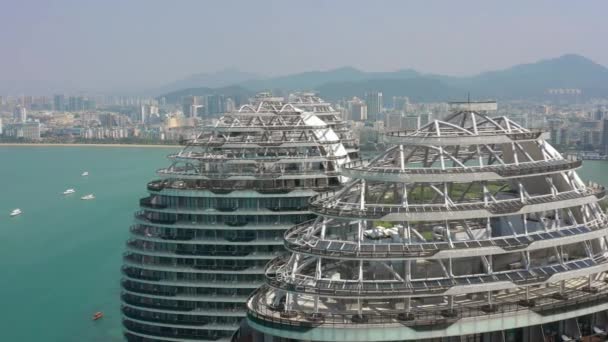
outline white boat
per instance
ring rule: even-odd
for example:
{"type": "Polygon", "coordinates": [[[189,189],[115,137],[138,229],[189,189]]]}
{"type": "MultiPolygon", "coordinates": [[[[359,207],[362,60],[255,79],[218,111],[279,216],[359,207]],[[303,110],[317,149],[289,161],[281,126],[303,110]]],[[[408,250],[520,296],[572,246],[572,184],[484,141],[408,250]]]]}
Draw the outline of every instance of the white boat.
{"type": "Polygon", "coordinates": [[[14,209],[10,214],[11,217],[17,216],[23,213],[22,212],[21,210],[17,208],[18,209],[14,209]]]}
{"type": "Polygon", "coordinates": [[[62,193],[65,195],[67,195],[75,193],[75,190],[71,188],[67,189],[62,193]]]}
{"type": "Polygon", "coordinates": [[[81,176],[87,176],[90,174],[88,173],[90,172],[86,171],[82,173],[81,176]]]}
{"type": "Polygon", "coordinates": [[[81,196],[81,200],[91,200],[95,198],[96,197],[92,194],[87,194],[89,195],[86,195],[82,197],[81,196]]]}

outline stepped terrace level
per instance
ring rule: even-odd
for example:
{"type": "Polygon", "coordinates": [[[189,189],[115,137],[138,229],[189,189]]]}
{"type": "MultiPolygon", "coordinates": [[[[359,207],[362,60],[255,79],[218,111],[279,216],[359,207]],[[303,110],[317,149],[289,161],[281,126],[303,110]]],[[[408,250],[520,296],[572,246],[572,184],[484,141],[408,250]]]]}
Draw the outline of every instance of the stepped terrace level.
{"type": "Polygon", "coordinates": [[[286,97],[276,97],[269,93],[261,93],[257,94],[249,108],[253,110],[257,110],[264,108],[271,110],[279,110],[286,105],[289,105],[304,111],[312,113],[322,120],[336,133],[351,159],[355,160],[359,158],[359,146],[351,131],[348,126],[347,122],[343,120],[341,113],[334,109],[332,105],[315,94],[310,92],[298,92],[293,93],[286,97]]]}
{"type": "Polygon", "coordinates": [[[291,252],[270,262],[265,271],[266,284],[249,299],[247,324],[234,339],[256,341],[429,341],[536,341],[555,336],[564,340],[605,333],[608,326],[607,249],[608,219],[599,204],[606,194],[602,186],[583,183],[576,173],[582,162],[565,159],[543,139],[543,133],[527,129],[505,117],[491,117],[492,103],[455,104],[453,113],[443,121],[434,121],[414,132],[391,133],[397,144],[372,160],[349,162],[343,168],[344,175],[353,179],[341,189],[311,198],[311,209],[320,217],[291,227],[285,234],[285,247],[291,252]]]}
{"type": "Polygon", "coordinates": [[[285,253],[281,236],[288,227],[314,218],[308,208],[308,198],[324,191],[337,190],[341,185],[340,166],[350,160],[338,136],[329,125],[315,115],[286,104],[278,108],[244,106],[237,112],[225,114],[214,126],[208,126],[179,152],[169,156],[172,165],[157,171],[159,178],[147,184],[148,196],[140,200],[140,210],[136,213],[124,256],[122,288],[122,308],[125,336],[130,341],[228,341],[245,315],[245,300],[264,280],[264,267],[270,260],[285,253]]]}

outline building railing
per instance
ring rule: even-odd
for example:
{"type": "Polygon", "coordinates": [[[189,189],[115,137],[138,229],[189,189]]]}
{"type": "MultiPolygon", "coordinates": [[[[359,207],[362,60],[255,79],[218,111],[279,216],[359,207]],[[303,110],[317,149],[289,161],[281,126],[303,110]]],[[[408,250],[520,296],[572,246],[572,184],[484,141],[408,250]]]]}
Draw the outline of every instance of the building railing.
{"type": "Polygon", "coordinates": [[[454,138],[486,136],[505,136],[514,141],[521,140],[534,140],[539,138],[545,131],[538,129],[532,129],[527,132],[506,132],[502,130],[494,129],[479,129],[475,135],[472,135],[462,130],[450,129],[443,127],[440,136],[434,135],[425,135],[429,132],[424,131],[410,130],[391,131],[385,133],[386,136],[396,138],[400,137],[417,138],[421,139],[428,138],[454,138]]]}
{"type": "Polygon", "coordinates": [[[395,242],[390,239],[386,242],[362,242],[343,240],[320,239],[317,235],[308,236],[308,231],[312,229],[313,220],[295,226],[286,231],[284,237],[285,248],[294,252],[333,257],[345,257],[369,259],[378,258],[385,258],[430,257],[441,251],[458,250],[470,250],[476,248],[498,247],[506,251],[513,251],[526,248],[536,241],[548,241],[558,239],[570,238],[591,233],[598,230],[608,229],[608,218],[603,218],[585,223],[562,227],[548,231],[542,230],[531,232],[525,235],[498,236],[487,239],[443,241],[433,241],[429,242],[404,240],[403,242],[395,242]]]}
{"type": "Polygon", "coordinates": [[[249,170],[240,172],[226,171],[226,172],[218,170],[214,171],[203,171],[199,172],[195,170],[183,168],[165,168],[157,170],[157,174],[163,176],[180,176],[205,177],[209,179],[225,179],[239,177],[247,177],[247,179],[254,177],[261,180],[266,179],[276,179],[285,176],[304,176],[317,175],[321,178],[326,177],[335,177],[339,175],[339,171],[315,170],[273,170],[269,169],[265,170],[249,170]]]}
{"type": "Polygon", "coordinates": [[[167,205],[165,204],[157,203],[153,203],[153,201],[152,197],[146,197],[139,200],[140,207],[155,209],[163,209],[167,208],[167,205]]]}
{"type": "Polygon", "coordinates": [[[578,199],[593,195],[599,199],[604,197],[606,189],[603,187],[567,191],[556,194],[546,194],[525,198],[524,204],[519,197],[494,201],[482,202],[473,202],[457,203],[448,205],[444,204],[410,204],[406,206],[400,205],[378,204],[365,204],[364,209],[359,209],[359,203],[349,203],[336,201],[344,192],[339,190],[325,193],[315,196],[310,199],[310,209],[314,212],[322,215],[351,217],[373,219],[379,219],[386,215],[391,214],[433,213],[463,211],[486,210],[492,214],[498,215],[518,212],[525,206],[578,199]]]}
{"type": "Polygon", "coordinates": [[[365,175],[402,175],[437,175],[460,174],[472,174],[486,172],[496,173],[498,176],[505,177],[522,176],[571,170],[582,166],[582,160],[573,160],[560,159],[556,160],[523,162],[516,164],[477,166],[437,168],[408,168],[402,169],[394,167],[388,168],[381,166],[369,165],[370,160],[360,160],[347,163],[342,166],[345,174],[348,175],[350,171],[355,171],[362,174],[361,177],[365,178],[365,175]]]}
{"type": "MultiPolygon", "coordinates": [[[[218,147],[226,145],[236,144],[264,146],[277,146],[293,144],[304,144],[308,143],[315,144],[336,144],[342,142],[338,139],[334,140],[323,140],[316,138],[311,139],[302,137],[299,134],[290,136],[285,140],[277,141],[271,138],[283,139],[282,137],[276,136],[270,138],[259,136],[244,135],[242,136],[231,136],[227,139],[219,140],[210,140],[202,139],[190,140],[189,142],[191,146],[201,146],[218,147]]],[[[216,135],[213,139],[219,139],[216,135]]]]}
{"type": "MultiPolygon", "coordinates": [[[[256,274],[263,274],[263,264],[257,265],[229,265],[207,264],[187,264],[179,263],[176,261],[157,261],[145,255],[137,254],[137,252],[125,252],[123,255],[123,260],[127,263],[144,267],[146,266],[153,267],[167,267],[165,271],[174,272],[212,271],[223,272],[237,272],[250,271],[256,274]]],[[[173,258],[178,259],[192,260],[193,259],[177,255],[173,258]]],[[[222,261],[221,257],[220,259],[216,259],[216,261],[222,261]]],[[[168,259],[172,257],[164,257],[168,259]]]]}
{"type": "Polygon", "coordinates": [[[284,184],[273,184],[269,185],[256,183],[254,182],[263,181],[263,179],[257,180],[248,180],[255,183],[242,184],[242,181],[226,180],[212,180],[201,186],[190,185],[185,182],[173,182],[160,180],[149,183],[147,187],[149,191],[158,192],[163,190],[192,191],[209,191],[215,194],[227,194],[236,191],[255,191],[261,194],[275,194],[280,195],[287,194],[296,190],[311,190],[320,193],[329,191],[342,187],[337,180],[335,185],[328,181],[328,177],[322,175],[315,180],[320,180],[328,184],[312,185],[304,185],[296,186],[291,180],[284,184]]]}
{"type": "Polygon", "coordinates": [[[182,328],[167,330],[163,330],[153,324],[149,327],[145,327],[144,325],[127,320],[123,320],[123,326],[127,329],[126,334],[138,333],[153,336],[164,337],[176,339],[192,339],[208,341],[214,341],[222,339],[228,340],[233,332],[229,331],[223,332],[215,330],[212,331],[208,330],[203,330],[182,328]]]}
{"type": "Polygon", "coordinates": [[[203,316],[187,316],[187,318],[161,318],[160,315],[156,316],[156,317],[148,315],[144,315],[140,312],[127,306],[122,305],[122,313],[129,319],[144,321],[152,323],[161,323],[175,325],[188,325],[204,327],[208,323],[209,319],[203,316]]]}
{"type": "MultiPolygon", "coordinates": [[[[292,292],[333,297],[350,297],[359,298],[368,296],[373,298],[377,297],[417,295],[424,295],[442,294],[454,286],[486,285],[496,285],[496,283],[511,283],[519,286],[535,284],[545,282],[555,275],[586,269],[606,264],[606,257],[602,254],[589,258],[572,260],[567,262],[534,267],[527,269],[521,269],[485,274],[480,274],[442,278],[435,278],[417,279],[407,282],[395,280],[353,280],[317,279],[313,276],[301,274],[293,274],[287,265],[287,259],[283,257],[277,258],[269,263],[266,270],[266,283],[274,288],[292,292]]],[[[473,286],[468,293],[474,293],[480,290],[473,286]]]]}
{"type": "Polygon", "coordinates": [[[313,159],[325,161],[334,161],[346,158],[346,155],[342,156],[325,154],[320,154],[284,155],[236,155],[238,154],[233,155],[217,154],[193,152],[186,153],[177,153],[168,155],[168,159],[188,159],[205,160],[211,162],[219,163],[236,160],[240,161],[245,160],[271,162],[278,162],[282,160],[287,160],[291,161],[296,160],[304,160],[313,159]]]}
{"type": "MultiPolygon", "coordinates": [[[[195,257],[248,257],[265,258],[270,259],[279,255],[281,255],[282,251],[269,252],[255,251],[256,246],[246,245],[229,245],[233,250],[223,250],[210,248],[206,250],[201,248],[193,250],[188,248],[199,245],[185,244],[176,244],[177,248],[175,250],[171,250],[163,248],[157,244],[147,242],[142,240],[134,239],[129,239],[127,242],[127,247],[131,250],[149,255],[154,255],[162,257],[186,257],[190,256],[195,257]]],[[[202,246],[209,247],[224,246],[211,244],[202,246]]]]}
{"type": "Polygon", "coordinates": [[[139,283],[133,284],[131,281],[123,279],[121,282],[122,288],[128,291],[133,292],[144,294],[155,295],[159,296],[172,297],[179,295],[177,287],[169,286],[154,285],[155,289],[150,289],[149,285],[144,287],[139,283]],[[162,289],[167,288],[169,289],[162,289]]]}
{"type": "Polygon", "coordinates": [[[282,311],[265,304],[264,297],[267,290],[263,288],[251,296],[248,302],[248,318],[259,324],[283,329],[287,326],[298,328],[324,327],[345,328],[352,326],[390,326],[435,327],[453,323],[463,318],[480,318],[533,311],[542,315],[548,315],[560,310],[565,311],[574,310],[581,307],[589,307],[608,303],[608,290],[604,289],[594,294],[576,290],[564,292],[564,301],[549,295],[529,301],[500,301],[496,298],[491,307],[455,305],[451,310],[447,305],[437,305],[427,308],[413,308],[409,311],[403,310],[395,310],[364,312],[362,316],[355,312],[336,313],[332,312],[319,312],[294,310],[288,314],[281,315],[282,311]]]}

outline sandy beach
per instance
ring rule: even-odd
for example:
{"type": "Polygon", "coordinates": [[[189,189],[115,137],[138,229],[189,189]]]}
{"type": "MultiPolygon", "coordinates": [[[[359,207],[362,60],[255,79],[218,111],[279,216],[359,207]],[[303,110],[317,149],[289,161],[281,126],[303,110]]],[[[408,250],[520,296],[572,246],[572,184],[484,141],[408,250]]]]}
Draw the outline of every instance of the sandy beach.
{"type": "Polygon", "coordinates": [[[180,145],[158,145],[136,144],[94,144],[72,143],[7,143],[0,143],[0,147],[60,147],[105,147],[128,148],[170,148],[174,149],[183,147],[180,145]]]}

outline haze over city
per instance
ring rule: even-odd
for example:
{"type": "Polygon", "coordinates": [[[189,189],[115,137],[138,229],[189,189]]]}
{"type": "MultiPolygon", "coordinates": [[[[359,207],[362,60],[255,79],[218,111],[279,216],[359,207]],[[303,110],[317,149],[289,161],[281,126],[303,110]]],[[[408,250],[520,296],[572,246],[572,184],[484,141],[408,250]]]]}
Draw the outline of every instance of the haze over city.
{"type": "Polygon", "coordinates": [[[608,342],[608,157],[608,33],[606,1],[354,0],[222,0],[8,0],[0,6],[0,258],[2,303],[0,341],[40,342],[608,342]]]}
{"type": "Polygon", "coordinates": [[[38,1],[27,0],[6,2],[0,12],[0,53],[0,92],[7,94],[54,92],[64,91],[137,92],[158,87],[193,74],[231,69],[237,69],[264,77],[350,66],[367,71],[391,71],[409,67],[421,72],[454,75],[470,75],[573,53],[582,55],[600,64],[608,65],[608,48],[602,43],[608,34],[608,26],[603,24],[608,3],[601,1],[519,1],[499,2],[477,1],[382,1],[371,3],[364,1],[316,1],[296,2],[274,1],[180,1],[170,4],[165,1],[118,1],[38,1]]]}

